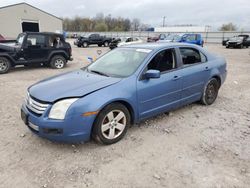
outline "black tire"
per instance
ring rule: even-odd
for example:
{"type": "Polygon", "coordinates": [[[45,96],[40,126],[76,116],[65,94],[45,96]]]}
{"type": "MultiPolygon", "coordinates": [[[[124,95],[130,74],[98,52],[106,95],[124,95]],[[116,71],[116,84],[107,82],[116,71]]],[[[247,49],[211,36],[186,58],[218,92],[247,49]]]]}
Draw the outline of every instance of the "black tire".
{"type": "Polygon", "coordinates": [[[82,46],[85,48],[89,47],[88,46],[88,43],[87,42],[83,42],[82,46]]]}
{"type": "Polygon", "coordinates": [[[99,143],[108,145],[109,144],[113,144],[117,142],[123,138],[126,133],[131,121],[130,113],[126,107],[120,103],[113,103],[109,105],[108,105],[102,110],[101,110],[96,119],[94,123],[92,133],[92,137],[99,143]],[[113,113],[113,118],[111,122],[107,115],[109,114],[113,113]],[[123,118],[119,120],[120,119],[116,119],[120,113],[120,111],[123,117],[123,118]],[[124,128],[121,131],[117,124],[122,124],[124,128]],[[111,131],[114,135],[112,139],[106,137],[112,137],[111,131]],[[108,128],[107,130],[102,130],[105,129],[105,123],[108,128]]]}
{"type": "Polygon", "coordinates": [[[80,48],[82,46],[79,44],[76,46],[80,48]]]}
{"type": "Polygon", "coordinates": [[[249,46],[246,46],[246,48],[249,48],[249,46]]]}
{"type": "Polygon", "coordinates": [[[229,48],[228,44],[227,46],[226,44],[226,48],[229,48]]]}
{"type": "Polygon", "coordinates": [[[8,73],[11,67],[11,63],[8,59],[4,57],[0,57],[0,74],[3,74],[8,73]]]}
{"type": "Polygon", "coordinates": [[[103,47],[108,47],[109,46],[109,42],[107,41],[105,41],[103,45],[105,46],[103,47]]]}
{"type": "Polygon", "coordinates": [[[64,68],[66,64],[66,60],[63,56],[59,55],[54,55],[56,56],[53,56],[50,62],[50,67],[54,69],[60,69],[64,68]]]}
{"type": "Polygon", "coordinates": [[[219,87],[220,89],[220,84],[216,78],[213,78],[209,80],[205,88],[204,89],[203,95],[201,101],[201,103],[205,105],[209,105],[213,104],[216,99],[218,95],[219,87]]]}
{"type": "Polygon", "coordinates": [[[102,47],[102,44],[98,44],[98,47],[102,47]]]}

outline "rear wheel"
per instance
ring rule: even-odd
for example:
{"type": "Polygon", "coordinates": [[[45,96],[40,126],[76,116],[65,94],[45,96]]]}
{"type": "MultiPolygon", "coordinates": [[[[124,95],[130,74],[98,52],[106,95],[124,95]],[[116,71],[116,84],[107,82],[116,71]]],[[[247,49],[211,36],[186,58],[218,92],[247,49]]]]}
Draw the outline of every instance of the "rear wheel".
{"type": "Polygon", "coordinates": [[[217,98],[220,85],[217,79],[213,78],[211,79],[210,79],[206,86],[204,90],[203,96],[201,100],[202,104],[207,105],[211,105],[216,99],[217,98]]]}
{"type": "Polygon", "coordinates": [[[100,143],[105,144],[112,144],[117,142],[123,138],[127,131],[127,129],[130,123],[130,114],[127,108],[123,105],[119,103],[114,103],[105,107],[98,115],[96,120],[94,124],[92,135],[95,140],[100,143]]]}
{"type": "Polygon", "coordinates": [[[6,58],[4,57],[0,57],[0,74],[2,74],[6,73],[10,70],[11,66],[11,65],[10,61],[6,58]]]}
{"type": "Polygon", "coordinates": [[[52,57],[50,64],[51,68],[57,69],[61,69],[65,67],[66,63],[66,61],[64,57],[60,55],[55,55],[57,56],[52,57]]]}

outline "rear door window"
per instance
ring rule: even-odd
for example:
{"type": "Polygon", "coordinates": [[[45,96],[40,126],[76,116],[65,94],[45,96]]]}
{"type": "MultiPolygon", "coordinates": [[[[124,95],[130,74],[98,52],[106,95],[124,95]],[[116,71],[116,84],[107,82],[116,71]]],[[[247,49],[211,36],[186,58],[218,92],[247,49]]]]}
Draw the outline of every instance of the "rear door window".
{"type": "Polygon", "coordinates": [[[187,66],[192,65],[198,63],[203,63],[207,61],[207,59],[205,55],[198,50],[193,48],[191,48],[181,47],[180,49],[181,59],[182,57],[183,66],[187,66]]]}

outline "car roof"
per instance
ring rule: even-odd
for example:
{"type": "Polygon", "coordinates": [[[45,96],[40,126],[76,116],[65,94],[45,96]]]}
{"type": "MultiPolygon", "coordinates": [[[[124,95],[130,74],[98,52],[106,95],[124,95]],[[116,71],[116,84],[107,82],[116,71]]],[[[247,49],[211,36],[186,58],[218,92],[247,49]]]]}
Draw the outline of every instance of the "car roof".
{"type": "Polygon", "coordinates": [[[31,34],[37,34],[50,35],[58,35],[62,36],[62,34],[61,33],[47,32],[24,32],[22,33],[31,34]]]}
{"type": "Polygon", "coordinates": [[[138,48],[147,49],[156,50],[168,47],[170,48],[181,47],[197,47],[197,45],[185,43],[159,43],[155,42],[157,43],[143,43],[130,45],[124,46],[127,48],[138,48]]]}

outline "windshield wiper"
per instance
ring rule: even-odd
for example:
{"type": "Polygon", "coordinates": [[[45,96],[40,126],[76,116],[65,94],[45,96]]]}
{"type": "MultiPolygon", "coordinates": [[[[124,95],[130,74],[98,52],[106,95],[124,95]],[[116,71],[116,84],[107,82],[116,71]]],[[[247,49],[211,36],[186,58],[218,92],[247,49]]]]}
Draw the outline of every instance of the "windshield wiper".
{"type": "Polygon", "coordinates": [[[88,68],[88,71],[101,75],[108,77],[111,77],[107,74],[99,71],[93,70],[89,70],[88,68]]]}

